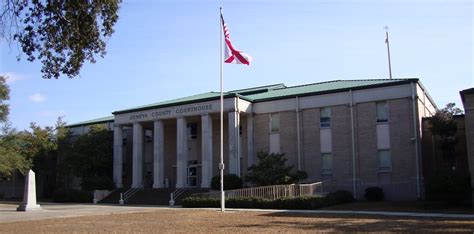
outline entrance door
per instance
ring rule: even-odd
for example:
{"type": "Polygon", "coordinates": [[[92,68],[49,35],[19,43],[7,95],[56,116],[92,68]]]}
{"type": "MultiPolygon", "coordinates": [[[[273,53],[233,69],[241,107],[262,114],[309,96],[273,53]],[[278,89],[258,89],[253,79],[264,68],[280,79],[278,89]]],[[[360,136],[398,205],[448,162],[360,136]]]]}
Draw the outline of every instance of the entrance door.
{"type": "Polygon", "coordinates": [[[197,165],[193,164],[195,165],[190,165],[188,166],[187,175],[187,182],[189,187],[197,187],[198,183],[198,169],[197,165]]]}

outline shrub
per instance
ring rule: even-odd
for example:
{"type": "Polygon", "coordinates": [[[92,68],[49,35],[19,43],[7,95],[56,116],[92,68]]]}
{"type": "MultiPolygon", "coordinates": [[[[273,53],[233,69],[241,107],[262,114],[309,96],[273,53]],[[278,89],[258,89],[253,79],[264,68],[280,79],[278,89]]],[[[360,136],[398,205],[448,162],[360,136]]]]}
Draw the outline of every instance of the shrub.
{"type": "Polygon", "coordinates": [[[308,177],[308,176],[307,172],[298,170],[298,171],[294,172],[296,173],[290,174],[292,184],[293,183],[298,183],[298,182],[306,180],[308,177]]]}
{"type": "MultiPolygon", "coordinates": [[[[238,176],[234,174],[226,174],[228,175],[224,175],[224,190],[229,190],[238,189],[242,188],[242,179],[238,176]]],[[[211,181],[211,188],[214,190],[220,190],[220,175],[217,175],[213,177],[211,181]]]]}
{"type": "Polygon", "coordinates": [[[93,197],[91,193],[91,192],[72,189],[59,189],[54,192],[53,197],[53,201],[56,202],[70,202],[85,203],[89,203],[92,201],[93,197]]]}
{"type": "Polygon", "coordinates": [[[182,200],[182,206],[184,207],[191,208],[206,207],[215,208],[220,207],[220,199],[204,197],[187,197],[182,200]]]}
{"type": "Polygon", "coordinates": [[[427,178],[426,181],[426,200],[442,201],[452,203],[458,203],[469,199],[471,194],[470,185],[470,177],[468,176],[451,173],[443,172],[439,172],[434,175],[427,178]]]}
{"type": "Polygon", "coordinates": [[[293,172],[293,166],[286,166],[287,159],[284,153],[270,153],[261,151],[257,153],[258,163],[248,168],[248,173],[245,179],[245,181],[257,186],[262,186],[280,184],[288,184],[293,183],[307,179],[307,172],[301,171],[293,172]]]}
{"type": "Polygon", "coordinates": [[[81,185],[82,189],[90,191],[95,190],[113,190],[115,189],[115,185],[113,181],[110,177],[103,176],[101,177],[86,177],[82,179],[81,185]]]}
{"type": "Polygon", "coordinates": [[[365,198],[369,201],[382,201],[384,198],[384,193],[382,188],[376,187],[367,187],[365,191],[365,198]]]}
{"type": "MultiPolygon", "coordinates": [[[[318,197],[314,196],[302,197],[285,197],[274,200],[253,197],[247,198],[234,198],[226,199],[226,207],[233,208],[249,208],[272,209],[316,209],[332,205],[350,202],[354,200],[351,193],[346,191],[336,191],[338,192],[331,193],[326,197],[318,197]]],[[[220,200],[216,198],[189,197],[182,200],[183,207],[191,208],[194,207],[220,207],[220,200]]]]}
{"type": "Polygon", "coordinates": [[[352,193],[348,191],[344,190],[338,190],[338,191],[330,193],[326,196],[327,202],[332,205],[334,204],[349,203],[354,201],[355,200],[352,193]]]}

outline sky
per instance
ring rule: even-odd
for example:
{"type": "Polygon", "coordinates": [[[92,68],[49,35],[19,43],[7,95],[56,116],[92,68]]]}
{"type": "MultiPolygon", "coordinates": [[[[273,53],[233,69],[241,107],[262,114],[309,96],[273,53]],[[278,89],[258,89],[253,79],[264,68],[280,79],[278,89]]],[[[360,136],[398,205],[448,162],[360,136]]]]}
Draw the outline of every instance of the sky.
{"type": "Polygon", "coordinates": [[[474,86],[473,48],[473,0],[386,0],[243,0],[239,1],[183,0],[123,0],[114,33],[107,43],[107,55],[103,58],[98,58],[96,64],[85,64],[78,77],[71,79],[64,76],[59,79],[42,79],[40,61],[28,62],[24,55],[17,61],[19,53],[16,45],[0,41],[0,74],[10,77],[8,81],[11,90],[10,101],[10,122],[19,130],[28,128],[31,121],[43,126],[52,125],[60,115],[68,124],[108,116],[114,111],[211,91],[219,91],[220,37],[219,6],[223,6],[223,12],[234,46],[252,56],[254,61],[250,66],[230,64],[224,65],[224,90],[232,90],[278,83],[283,83],[289,86],[343,79],[381,79],[388,78],[387,52],[385,42],[385,26],[389,27],[393,78],[419,78],[440,109],[452,101],[462,108],[459,91],[474,86]]]}

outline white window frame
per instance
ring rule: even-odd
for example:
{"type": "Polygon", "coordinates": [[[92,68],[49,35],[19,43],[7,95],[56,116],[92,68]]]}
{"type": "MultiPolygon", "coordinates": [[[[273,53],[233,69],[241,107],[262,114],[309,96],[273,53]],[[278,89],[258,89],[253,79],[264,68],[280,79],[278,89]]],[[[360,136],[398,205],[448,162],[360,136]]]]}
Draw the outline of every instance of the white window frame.
{"type": "Polygon", "coordinates": [[[331,126],[331,108],[329,107],[323,107],[321,108],[320,109],[320,128],[330,128],[331,126]],[[328,110],[329,116],[330,117],[324,117],[322,116],[324,111],[324,110],[328,110]],[[323,123],[323,118],[327,118],[330,120],[328,121],[324,121],[323,123]]]}

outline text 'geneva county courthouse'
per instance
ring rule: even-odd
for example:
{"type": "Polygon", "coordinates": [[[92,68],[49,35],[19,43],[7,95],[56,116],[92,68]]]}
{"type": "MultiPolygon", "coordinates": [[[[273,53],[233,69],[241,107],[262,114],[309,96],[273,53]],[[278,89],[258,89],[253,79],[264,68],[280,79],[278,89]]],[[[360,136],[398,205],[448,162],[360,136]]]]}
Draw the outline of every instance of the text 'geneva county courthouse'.
{"type": "MultiPolygon", "coordinates": [[[[224,160],[226,174],[244,175],[248,167],[256,163],[256,154],[260,151],[285,153],[288,164],[307,172],[310,181],[328,181],[332,190],[342,189],[354,192],[357,197],[361,197],[366,187],[377,186],[384,188],[387,200],[416,199],[423,194],[423,181],[421,167],[420,122],[423,117],[429,117],[435,113],[436,106],[418,79],[374,79],[370,80],[340,80],[290,87],[280,84],[231,91],[224,93],[224,160]]],[[[69,125],[74,135],[84,134],[92,124],[106,124],[114,133],[114,180],[117,187],[152,188],[195,187],[208,188],[212,177],[217,175],[220,158],[220,92],[211,92],[113,112],[113,116],[69,125]]]]}

